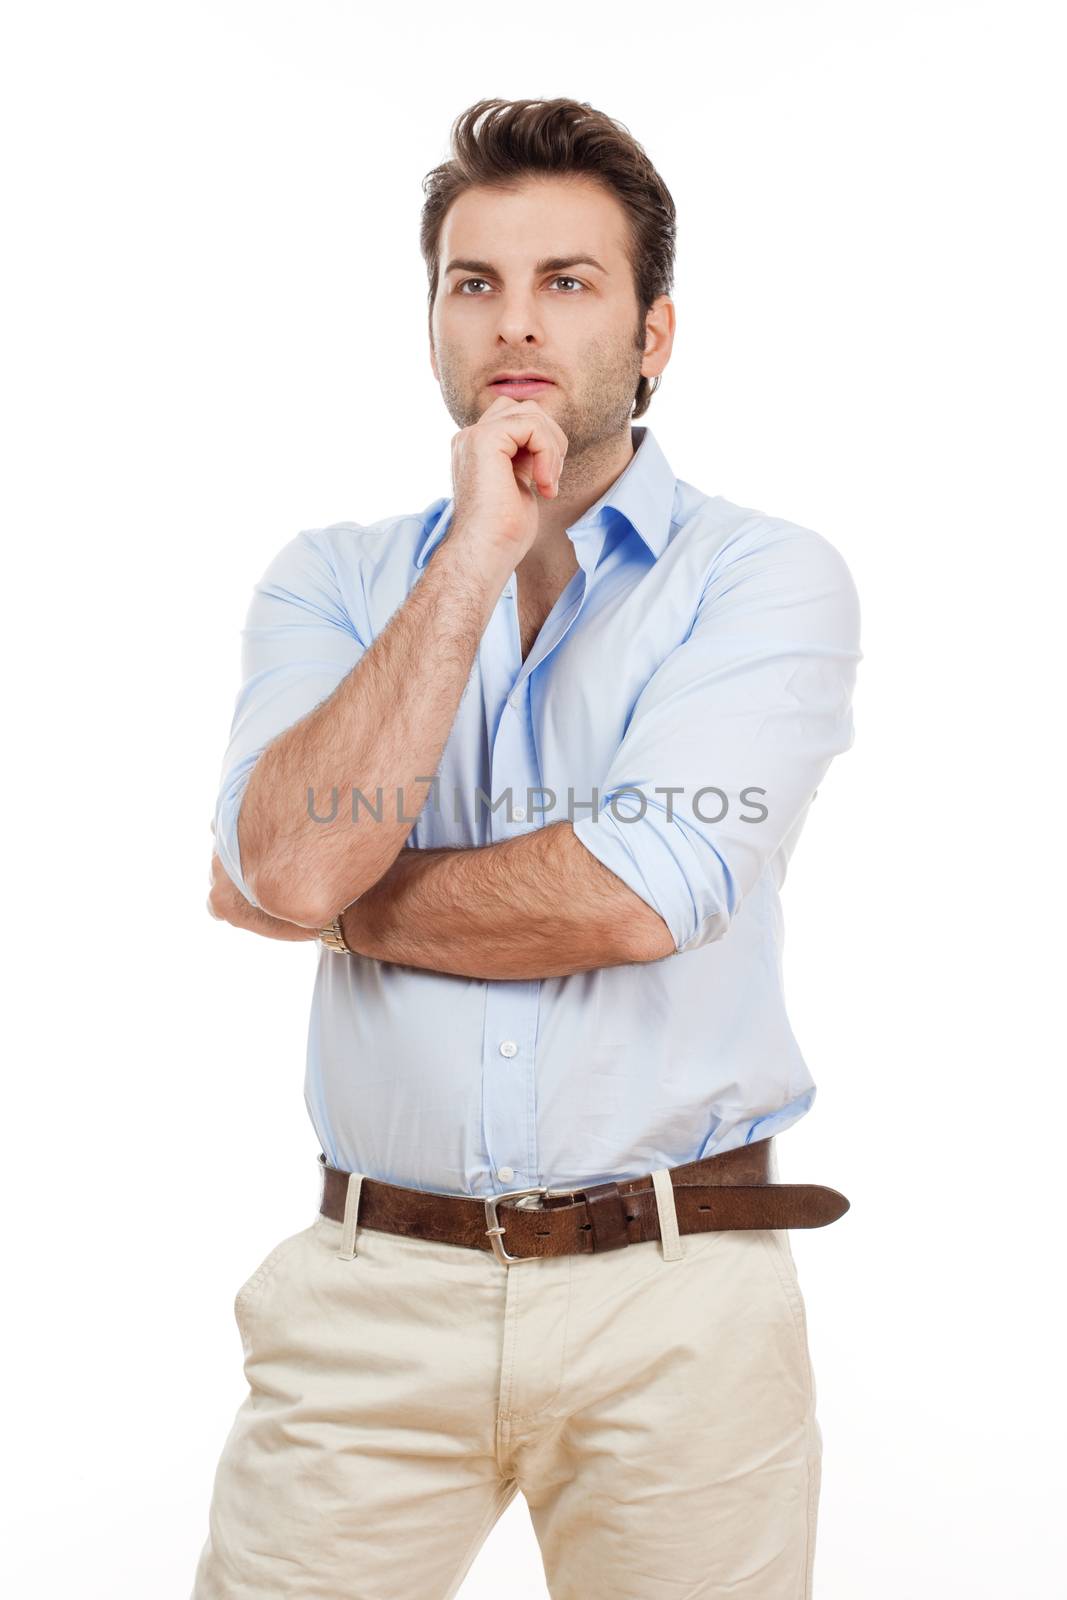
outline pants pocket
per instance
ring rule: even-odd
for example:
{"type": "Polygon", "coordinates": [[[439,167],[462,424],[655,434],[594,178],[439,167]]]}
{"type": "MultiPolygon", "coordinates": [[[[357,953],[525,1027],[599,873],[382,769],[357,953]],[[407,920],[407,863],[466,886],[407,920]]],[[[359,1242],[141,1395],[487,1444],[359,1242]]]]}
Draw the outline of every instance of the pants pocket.
{"type": "Polygon", "coordinates": [[[275,1245],[240,1287],[235,1295],[233,1305],[233,1316],[243,1340],[247,1340],[249,1320],[252,1313],[261,1302],[268,1286],[274,1278],[280,1265],[289,1252],[311,1229],[304,1229],[285,1238],[275,1245]]]}
{"type": "Polygon", "coordinates": [[[806,1310],[787,1230],[781,1229],[765,1229],[757,1231],[778,1282],[796,1333],[799,1353],[812,1381],[806,1319],[806,1310]]]}
{"type": "Polygon", "coordinates": [[[798,1295],[800,1294],[800,1286],[796,1266],[789,1235],[789,1230],[785,1228],[764,1230],[776,1249],[782,1264],[798,1295]]]}

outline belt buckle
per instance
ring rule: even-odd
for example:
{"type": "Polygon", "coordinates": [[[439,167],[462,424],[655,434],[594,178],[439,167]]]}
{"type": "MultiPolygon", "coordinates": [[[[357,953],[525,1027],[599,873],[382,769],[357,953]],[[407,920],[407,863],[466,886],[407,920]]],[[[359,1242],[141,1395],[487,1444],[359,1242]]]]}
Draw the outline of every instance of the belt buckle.
{"type": "Polygon", "coordinates": [[[537,1256],[524,1257],[511,1255],[503,1245],[505,1229],[500,1223],[497,1208],[502,1201],[514,1199],[517,1203],[527,1197],[558,1197],[582,1192],[580,1188],[564,1188],[556,1189],[541,1185],[535,1187],[506,1192],[485,1199],[486,1216],[490,1225],[485,1231],[490,1236],[493,1250],[498,1260],[506,1266],[541,1259],[537,1256]]]}

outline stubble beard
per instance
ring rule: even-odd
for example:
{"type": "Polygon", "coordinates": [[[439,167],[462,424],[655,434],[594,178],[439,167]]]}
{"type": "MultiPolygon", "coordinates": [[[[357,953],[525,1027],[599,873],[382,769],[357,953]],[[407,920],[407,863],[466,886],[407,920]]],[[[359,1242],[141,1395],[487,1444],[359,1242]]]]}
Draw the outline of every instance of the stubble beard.
{"type": "MultiPolygon", "coordinates": [[[[639,379],[643,347],[630,346],[607,360],[598,355],[582,371],[582,397],[576,405],[565,397],[562,404],[552,401],[544,408],[566,434],[569,444],[561,481],[571,488],[579,488],[582,478],[598,474],[600,461],[616,447],[620,436],[628,429],[639,379]]],[[[443,402],[458,429],[476,425],[492,401],[482,402],[479,390],[463,381],[457,381],[452,365],[437,358],[443,402]]]]}

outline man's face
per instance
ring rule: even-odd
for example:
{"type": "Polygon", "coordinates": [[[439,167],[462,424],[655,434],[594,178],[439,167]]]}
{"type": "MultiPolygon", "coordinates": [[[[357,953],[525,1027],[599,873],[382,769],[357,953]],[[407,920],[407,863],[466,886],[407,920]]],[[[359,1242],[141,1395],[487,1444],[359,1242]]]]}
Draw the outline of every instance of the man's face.
{"type": "Polygon", "coordinates": [[[472,426],[505,391],[490,384],[499,371],[542,373],[553,381],[531,397],[560,424],[569,441],[568,459],[627,430],[644,357],[644,328],[638,329],[638,307],[626,248],[625,215],[618,201],[592,180],[552,178],[527,180],[515,194],[480,188],[467,191],[449,207],[440,234],[438,290],[432,311],[431,362],[449,413],[459,428],[472,426]],[[538,264],[548,258],[566,259],[572,265],[537,271],[538,264]],[[480,267],[450,265],[455,261],[485,263],[480,267]]]}

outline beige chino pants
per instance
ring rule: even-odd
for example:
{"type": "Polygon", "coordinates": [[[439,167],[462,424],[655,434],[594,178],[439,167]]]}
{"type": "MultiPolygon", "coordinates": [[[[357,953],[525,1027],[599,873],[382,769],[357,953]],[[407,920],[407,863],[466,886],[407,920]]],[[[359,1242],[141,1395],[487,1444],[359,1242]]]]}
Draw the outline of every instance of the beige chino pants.
{"type": "Polygon", "coordinates": [[[663,1238],[595,1255],[539,1259],[508,1268],[494,1254],[349,1225],[321,1216],[277,1245],[237,1293],[234,1307],[249,1388],[219,1458],[191,1600],[452,1600],[497,1519],[520,1489],[527,1502],[553,1600],[811,1600],[822,1449],[802,1297],[787,1231],[736,1230],[677,1236],[669,1190],[657,1182],[663,1238]]]}

